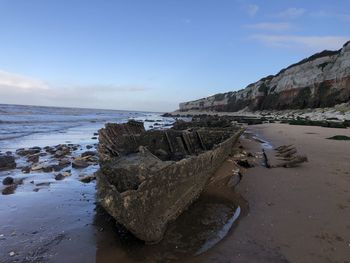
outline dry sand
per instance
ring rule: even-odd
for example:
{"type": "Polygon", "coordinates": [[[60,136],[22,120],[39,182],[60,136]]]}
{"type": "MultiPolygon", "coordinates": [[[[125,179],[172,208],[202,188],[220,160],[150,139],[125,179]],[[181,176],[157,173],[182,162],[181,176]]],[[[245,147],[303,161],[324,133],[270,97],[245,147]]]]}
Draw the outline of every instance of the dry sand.
{"type": "MultiPolygon", "coordinates": [[[[243,181],[235,188],[249,203],[249,212],[247,216],[241,219],[236,227],[232,229],[228,236],[214,248],[196,258],[196,262],[350,262],[350,141],[338,141],[325,139],[335,135],[345,135],[350,136],[350,129],[334,129],[318,127],[294,126],[283,124],[263,124],[265,125],[249,126],[248,130],[269,141],[274,147],[284,144],[293,144],[297,147],[298,152],[307,154],[309,162],[297,168],[277,168],[267,169],[261,165],[244,171],[243,181]]],[[[247,152],[261,153],[261,144],[252,139],[242,137],[241,142],[247,152]]],[[[268,154],[272,154],[274,150],[267,150],[268,154]]]]}

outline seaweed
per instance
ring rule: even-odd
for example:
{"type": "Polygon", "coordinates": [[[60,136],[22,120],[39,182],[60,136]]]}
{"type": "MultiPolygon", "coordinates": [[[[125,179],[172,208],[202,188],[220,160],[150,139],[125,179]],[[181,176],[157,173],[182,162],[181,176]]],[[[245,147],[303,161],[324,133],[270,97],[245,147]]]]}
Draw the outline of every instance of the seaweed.
{"type": "Polygon", "coordinates": [[[337,140],[350,140],[350,137],[343,135],[337,135],[333,136],[326,139],[337,140]]]}
{"type": "Polygon", "coordinates": [[[315,121],[303,119],[298,119],[296,120],[289,120],[282,122],[285,123],[289,123],[290,125],[294,125],[313,126],[317,126],[331,128],[347,128],[347,126],[342,122],[338,122],[320,121],[315,121]]]}

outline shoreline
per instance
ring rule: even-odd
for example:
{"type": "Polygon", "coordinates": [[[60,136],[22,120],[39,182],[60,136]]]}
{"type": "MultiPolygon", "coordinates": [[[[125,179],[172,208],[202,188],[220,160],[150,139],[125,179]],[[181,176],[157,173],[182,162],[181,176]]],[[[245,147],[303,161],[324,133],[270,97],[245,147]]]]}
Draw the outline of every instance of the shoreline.
{"type": "Polygon", "coordinates": [[[251,111],[248,109],[244,109],[239,111],[233,112],[226,112],[206,110],[187,110],[185,111],[177,110],[173,112],[163,114],[163,116],[180,117],[188,117],[205,115],[212,116],[224,116],[240,118],[245,119],[260,119],[263,121],[279,121],[302,120],[316,122],[323,121],[327,121],[332,123],[343,122],[345,123],[345,126],[350,127],[350,102],[336,105],[334,107],[324,108],[313,108],[297,109],[275,110],[251,111]]]}
{"type": "MultiPolygon", "coordinates": [[[[246,170],[243,174],[243,179],[235,190],[245,198],[249,204],[249,212],[247,216],[238,221],[238,225],[230,231],[229,235],[215,247],[191,262],[346,262],[350,257],[350,225],[348,221],[350,217],[350,200],[349,196],[350,182],[350,143],[325,139],[338,133],[350,136],[350,129],[327,129],[320,127],[291,126],[284,124],[265,124],[248,126],[248,130],[265,138],[275,147],[285,144],[294,144],[301,153],[305,153],[309,158],[309,162],[294,168],[276,168],[268,169],[260,165],[246,170]]],[[[245,151],[255,154],[261,154],[262,144],[248,137],[240,139],[245,151]]],[[[267,154],[272,154],[274,150],[267,150],[267,154]]]]}
{"type": "MultiPolygon", "coordinates": [[[[181,243],[183,251],[173,247],[173,243],[166,242],[159,246],[145,246],[120,228],[116,228],[113,220],[95,204],[95,183],[82,184],[77,180],[78,176],[74,170],[72,177],[43,187],[39,192],[26,193],[28,188],[23,187],[14,195],[2,196],[4,202],[0,209],[0,213],[6,218],[0,232],[0,245],[7,249],[1,257],[6,262],[27,257],[52,262],[72,261],[97,262],[103,263],[118,259],[124,262],[150,262],[159,261],[163,256],[180,259],[186,262],[327,262],[343,262],[349,257],[350,237],[350,226],[345,219],[350,218],[350,199],[346,199],[350,188],[350,166],[349,151],[350,143],[325,139],[340,134],[350,136],[350,129],[327,129],[320,127],[292,126],[285,124],[264,124],[247,126],[247,131],[237,146],[238,152],[224,162],[210,182],[196,209],[190,208],[183,218],[174,225],[176,231],[170,232],[170,242],[176,233],[183,233],[186,237],[190,232],[187,228],[189,218],[200,218],[204,223],[213,219],[210,211],[206,220],[199,211],[206,207],[202,200],[212,200],[213,196],[224,202],[233,202],[241,211],[239,218],[233,220],[231,229],[224,233],[219,242],[214,234],[210,239],[216,244],[200,255],[186,253],[186,243],[181,243]],[[262,165],[262,147],[270,157],[273,152],[272,147],[294,143],[300,152],[307,154],[310,162],[295,168],[278,168],[268,169],[262,165]],[[237,166],[236,161],[249,156],[248,162],[254,164],[254,168],[244,168],[237,166]],[[241,172],[243,178],[238,177],[237,169],[241,172]],[[16,253],[14,257],[8,256],[11,251],[16,253]],[[48,217],[41,215],[51,211],[48,217]],[[306,243],[305,248],[298,243],[306,243]],[[23,223],[23,217],[28,219],[23,223]],[[79,251],[90,251],[85,253],[79,251]]],[[[222,207],[215,213],[233,216],[232,210],[222,207]]],[[[36,174],[36,182],[44,182],[48,179],[42,174],[36,174]]]]}

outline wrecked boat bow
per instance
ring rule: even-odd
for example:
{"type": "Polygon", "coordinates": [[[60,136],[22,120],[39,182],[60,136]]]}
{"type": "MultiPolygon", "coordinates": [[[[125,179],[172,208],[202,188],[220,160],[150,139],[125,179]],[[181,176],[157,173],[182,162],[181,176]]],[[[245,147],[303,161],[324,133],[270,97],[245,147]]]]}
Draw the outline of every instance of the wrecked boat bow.
{"type": "Polygon", "coordinates": [[[107,212],[115,218],[117,222],[123,225],[138,238],[149,243],[159,242],[162,238],[169,222],[175,220],[191,203],[197,199],[204,188],[209,178],[232,152],[233,147],[243,130],[229,121],[214,121],[208,121],[176,122],[173,128],[165,130],[155,130],[145,131],[144,127],[142,122],[131,121],[123,124],[106,124],[106,127],[99,131],[99,141],[100,169],[97,173],[97,195],[100,202],[107,212]]]}

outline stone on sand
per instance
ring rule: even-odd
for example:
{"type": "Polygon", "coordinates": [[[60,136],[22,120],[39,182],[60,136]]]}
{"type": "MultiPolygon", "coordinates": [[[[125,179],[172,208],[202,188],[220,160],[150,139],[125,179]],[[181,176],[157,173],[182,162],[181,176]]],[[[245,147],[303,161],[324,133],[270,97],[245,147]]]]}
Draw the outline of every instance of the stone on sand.
{"type": "Polygon", "coordinates": [[[0,155],[0,171],[4,170],[8,170],[16,168],[16,164],[14,156],[10,155],[0,155]]]}

